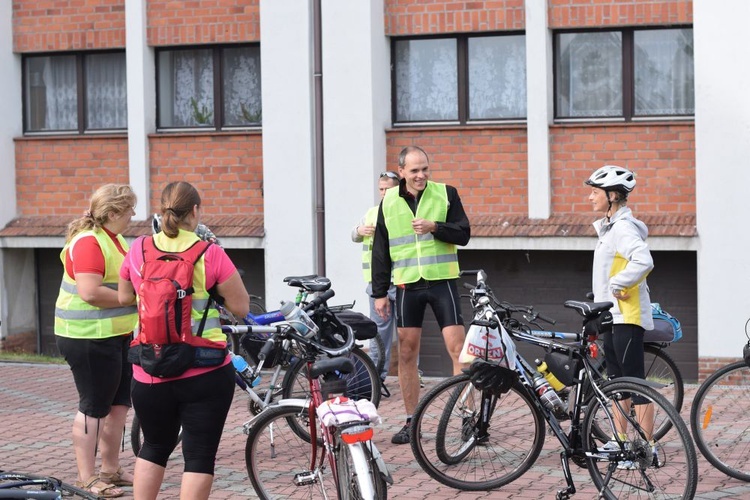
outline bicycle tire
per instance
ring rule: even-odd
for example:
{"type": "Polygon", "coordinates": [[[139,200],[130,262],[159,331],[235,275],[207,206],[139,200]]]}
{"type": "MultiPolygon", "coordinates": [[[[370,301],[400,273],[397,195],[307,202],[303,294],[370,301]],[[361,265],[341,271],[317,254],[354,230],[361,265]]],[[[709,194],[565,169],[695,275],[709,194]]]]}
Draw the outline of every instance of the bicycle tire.
{"type": "Polygon", "coordinates": [[[420,401],[412,417],[411,430],[411,447],[414,455],[422,469],[435,480],[452,488],[468,491],[490,490],[508,484],[522,475],[534,464],[542,449],[545,437],[545,420],[526,389],[520,382],[516,381],[510,391],[497,399],[489,423],[489,436],[478,446],[472,446],[470,452],[463,455],[458,463],[445,464],[438,456],[436,435],[447,411],[455,421],[444,425],[445,435],[442,439],[443,453],[455,457],[460,455],[445,450],[466,447],[464,428],[465,417],[476,417],[481,401],[482,392],[471,386],[468,375],[460,374],[444,380],[428,392],[420,401]],[[469,391],[466,398],[456,398],[456,392],[469,391]],[[455,406],[449,406],[452,400],[455,406]]]}
{"type": "MultiPolygon", "coordinates": [[[[347,382],[346,396],[354,400],[367,399],[378,408],[381,398],[381,383],[378,371],[371,359],[361,348],[355,346],[347,356],[352,360],[355,369],[352,373],[341,375],[347,382]]],[[[306,399],[309,395],[309,384],[306,373],[307,365],[304,359],[297,359],[286,372],[282,384],[282,390],[283,398],[297,398],[306,399]]]]}
{"type": "MultiPolygon", "coordinates": [[[[658,389],[659,393],[666,397],[679,413],[682,409],[684,398],[684,382],[680,371],[673,359],[661,346],[649,344],[644,344],[644,361],[645,379],[663,385],[663,388],[658,389]]],[[[653,432],[657,439],[663,437],[669,430],[669,422],[665,420],[665,423],[653,432]]],[[[606,374],[606,359],[603,358],[601,366],[604,374],[606,374]]],[[[604,352],[603,347],[600,347],[600,353],[604,352]]]]}
{"type": "MultiPolygon", "coordinates": [[[[143,440],[143,436],[138,415],[134,414],[132,419],[130,437],[131,443],[131,447],[135,456],[138,457],[139,452],[142,447],[143,440]]],[[[182,433],[181,428],[178,434],[177,443],[178,445],[181,441],[182,437],[182,433]]]]}
{"type": "Polygon", "coordinates": [[[591,477],[601,496],[608,499],[625,498],[693,498],[697,488],[698,469],[696,452],[688,428],[673,405],[656,390],[636,382],[615,379],[599,386],[607,400],[604,406],[595,397],[588,400],[582,428],[583,453],[591,477]],[[619,401],[632,400],[634,395],[647,399],[653,410],[653,428],[659,428],[663,420],[670,420],[670,431],[652,445],[648,436],[648,425],[644,426],[639,420],[640,414],[631,403],[629,412],[619,401]],[[627,418],[627,443],[623,451],[608,453],[599,450],[605,442],[594,433],[595,427],[609,428],[611,436],[615,431],[611,423],[615,414],[627,418]]]}
{"type": "Polygon", "coordinates": [[[748,395],[750,394],[750,368],[743,360],[725,366],[716,371],[701,384],[694,398],[690,414],[690,425],[697,446],[703,456],[715,467],[726,475],[750,483],[750,425],[746,413],[748,395]]]}
{"type": "Polygon", "coordinates": [[[296,421],[300,419],[308,424],[309,436],[309,420],[307,406],[290,406],[269,407],[259,415],[248,433],[245,450],[245,459],[248,476],[260,500],[267,500],[283,498],[332,498],[336,496],[336,485],[328,464],[311,476],[313,480],[308,484],[297,486],[294,481],[295,475],[309,471],[312,449],[310,443],[298,435],[289,425],[289,421],[296,421]]]}
{"type": "Polygon", "coordinates": [[[360,442],[347,445],[339,443],[339,449],[336,453],[336,458],[338,482],[338,490],[339,500],[358,500],[362,499],[381,500],[387,500],[387,489],[386,484],[379,471],[367,442],[360,442]]]}

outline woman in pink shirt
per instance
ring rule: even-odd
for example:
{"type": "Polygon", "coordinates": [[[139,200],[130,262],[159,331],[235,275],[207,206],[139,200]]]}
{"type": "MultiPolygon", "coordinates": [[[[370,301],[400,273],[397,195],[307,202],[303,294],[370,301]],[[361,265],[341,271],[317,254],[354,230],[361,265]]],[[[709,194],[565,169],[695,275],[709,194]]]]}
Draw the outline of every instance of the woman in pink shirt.
{"type": "MultiPolygon", "coordinates": [[[[218,366],[190,368],[179,376],[171,378],[152,377],[140,365],[133,365],[133,384],[131,394],[135,411],[140,421],[145,440],[135,464],[134,495],[136,499],[156,499],[160,489],[169,456],[176,447],[178,434],[182,427],[184,464],[181,488],[181,498],[208,499],[212,485],[216,454],[224,425],[234,395],[234,371],[228,355],[218,366]]],[[[200,217],[201,199],[196,189],[187,182],[174,182],[166,186],[161,197],[162,231],[153,236],[153,243],[158,250],[173,253],[185,251],[199,240],[195,232],[200,217]]],[[[220,246],[212,244],[194,266],[194,282],[204,283],[206,290],[214,289],[223,299],[224,308],[243,318],[249,311],[249,297],[239,274],[229,258],[220,246]]],[[[121,268],[118,291],[121,302],[131,301],[142,280],[143,248],[144,237],[135,241],[121,268]]],[[[226,345],[226,338],[218,324],[208,321],[202,337],[226,345]]]]}

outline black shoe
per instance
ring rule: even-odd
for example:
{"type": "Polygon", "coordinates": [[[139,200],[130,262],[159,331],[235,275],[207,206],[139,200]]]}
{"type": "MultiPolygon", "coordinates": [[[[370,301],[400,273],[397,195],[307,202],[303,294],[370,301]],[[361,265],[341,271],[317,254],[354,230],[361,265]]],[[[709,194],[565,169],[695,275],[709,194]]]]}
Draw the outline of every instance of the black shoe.
{"type": "Polygon", "coordinates": [[[401,430],[392,437],[391,442],[394,444],[408,444],[410,441],[410,424],[406,424],[401,430]]]}

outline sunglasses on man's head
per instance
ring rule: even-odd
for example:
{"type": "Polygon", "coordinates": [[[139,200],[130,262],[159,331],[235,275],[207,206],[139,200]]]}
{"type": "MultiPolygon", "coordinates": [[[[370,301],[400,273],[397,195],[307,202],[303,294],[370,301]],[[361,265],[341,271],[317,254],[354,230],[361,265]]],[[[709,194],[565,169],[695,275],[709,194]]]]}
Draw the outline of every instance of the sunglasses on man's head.
{"type": "Polygon", "coordinates": [[[394,172],[390,171],[385,171],[380,174],[379,178],[383,178],[385,177],[396,180],[400,180],[399,179],[398,175],[394,172]]]}

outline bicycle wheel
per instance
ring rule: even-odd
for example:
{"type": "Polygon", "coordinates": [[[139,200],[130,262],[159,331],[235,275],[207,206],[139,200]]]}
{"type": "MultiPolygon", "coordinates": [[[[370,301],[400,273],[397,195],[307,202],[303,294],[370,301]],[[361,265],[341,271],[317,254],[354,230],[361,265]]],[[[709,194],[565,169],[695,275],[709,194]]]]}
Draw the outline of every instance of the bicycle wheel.
{"type": "MultiPolygon", "coordinates": [[[[369,356],[356,346],[348,355],[354,365],[354,372],[340,375],[340,378],[346,380],[347,387],[344,395],[354,400],[367,399],[377,407],[381,398],[381,385],[378,371],[369,356]]],[[[283,398],[299,398],[306,399],[309,394],[309,384],[306,373],[307,365],[304,359],[299,359],[286,372],[282,384],[283,386],[283,398]]]]}
{"type": "MultiPolygon", "coordinates": [[[[140,423],[138,416],[134,413],[131,425],[131,432],[130,437],[131,443],[131,447],[135,456],[137,457],[142,446],[143,440],[143,435],[141,430],[140,423]]],[[[181,441],[181,430],[179,431],[177,443],[179,444],[181,441]]]]}
{"type": "Polygon", "coordinates": [[[482,403],[482,392],[472,386],[467,375],[461,374],[444,380],[427,393],[420,401],[412,418],[411,431],[411,445],[413,453],[419,464],[432,478],[452,488],[469,491],[487,490],[497,488],[518,478],[531,467],[541,452],[545,437],[545,420],[522,384],[516,382],[510,391],[498,398],[491,397],[493,408],[489,420],[488,434],[481,436],[475,430],[482,403]]]}
{"type": "Polygon", "coordinates": [[[360,442],[348,445],[340,443],[336,457],[339,500],[357,500],[362,499],[387,500],[387,489],[386,484],[379,471],[367,442],[360,442]]]}
{"type": "MultiPolygon", "coordinates": [[[[679,414],[681,412],[684,398],[684,384],[682,376],[676,364],[669,354],[661,346],[645,344],[644,347],[644,363],[646,380],[655,382],[665,386],[657,391],[666,398],[674,407],[679,414]]],[[[663,437],[669,429],[668,422],[665,421],[665,425],[658,428],[654,433],[657,439],[663,437]]]]}
{"type": "Polygon", "coordinates": [[[606,397],[606,405],[594,398],[588,400],[582,428],[583,451],[589,472],[597,488],[605,498],[693,498],[697,487],[698,470],[696,453],[687,427],[671,403],[657,391],[644,385],[627,381],[614,380],[602,385],[601,389],[606,397]],[[608,451],[602,449],[605,443],[595,432],[596,427],[609,429],[610,437],[616,432],[612,421],[617,418],[625,422],[627,427],[623,432],[628,436],[623,449],[608,451]],[[653,429],[659,428],[669,421],[670,431],[660,438],[653,441],[649,438],[649,425],[648,410],[653,410],[653,429]],[[635,397],[642,398],[647,404],[625,406],[635,397]]]}
{"type": "MultiPolygon", "coordinates": [[[[312,449],[311,445],[291,429],[289,421],[303,422],[309,426],[308,408],[302,406],[282,406],[268,408],[261,413],[249,431],[246,443],[245,458],[248,475],[256,492],[260,499],[315,499],[336,497],[336,486],[326,458],[322,464],[318,463],[315,470],[310,470],[312,449]]],[[[322,447],[317,447],[317,458],[320,460],[322,447]]]]}
{"type": "Polygon", "coordinates": [[[724,474],[743,481],[750,481],[750,422],[746,414],[748,395],[750,395],[750,368],[742,360],[721,368],[703,382],[696,393],[691,409],[690,418],[692,433],[699,450],[708,461],[724,474]]]}

